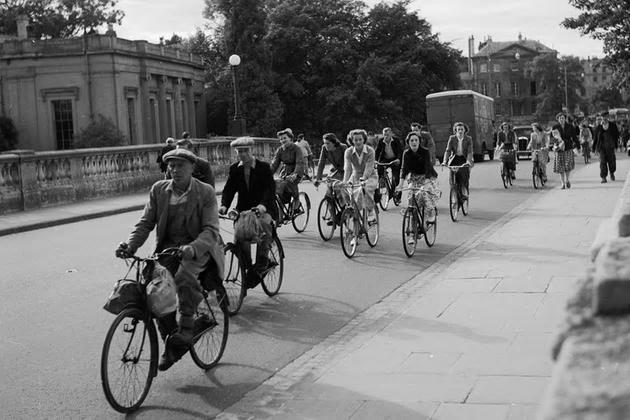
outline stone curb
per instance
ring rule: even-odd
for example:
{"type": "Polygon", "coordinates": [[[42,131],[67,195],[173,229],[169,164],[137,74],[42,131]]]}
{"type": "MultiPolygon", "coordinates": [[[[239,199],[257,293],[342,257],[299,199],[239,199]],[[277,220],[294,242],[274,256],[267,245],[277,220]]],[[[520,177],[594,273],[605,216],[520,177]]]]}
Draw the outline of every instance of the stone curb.
{"type": "Polygon", "coordinates": [[[417,275],[391,292],[380,301],[360,313],[347,324],[278,371],[256,388],[244,395],[242,399],[214,417],[219,420],[253,419],[270,418],[283,414],[283,405],[294,397],[289,390],[303,381],[314,381],[324,373],[334,360],[359,348],[368,340],[387,327],[408,310],[422,290],[434,286],[441,280],[439,276],[447,270],[452,263],[476,247],[488,236],[505,225],[530,206],[532,202],[540,199],[542,195],[533,195],[496,221],[485,228],[417,275]]]}

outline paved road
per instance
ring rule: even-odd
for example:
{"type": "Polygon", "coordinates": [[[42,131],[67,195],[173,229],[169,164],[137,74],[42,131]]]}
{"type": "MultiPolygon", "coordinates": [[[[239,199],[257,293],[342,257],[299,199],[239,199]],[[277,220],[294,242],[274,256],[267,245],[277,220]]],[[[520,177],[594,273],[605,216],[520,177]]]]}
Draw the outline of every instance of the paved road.
{"type": "MultiPolygon", "coordinates": [[[[447,194],[441,199],[437,243],[431,250],[422,246],[411,260],[403,255],[400,236],[400,214],[397,208],[382,214],[381,240],[374,250],[363,244],[351,262],[342,255],[337,233],[331,242],[323,243],[318,236],[313,213],[306,233],[296,234],[290,226],[283,227],[280,233],[287,255],[285,282],[280,295],[272,300],[258,291],[251,292],[238,316],[232,318],[231,333],[225,356],[218,367],[207,373],[199,370],[188,357],[157,378],[144,405],[134,418],[201,418],[211,416],[230,405],[285,365],[344,325],[357,314],[370,306],[536,192],[531,188],[529,161],[519,165],[515,187],[505,191],[500,183],[497,162],[487,162],[474,167],[471,188],[471,215],[455,225],[448,219],[447,194]]],[[[0,237],[4,275],[0,281],[3,292],[0,297],[0,373],[4,385],[0,389],[0,405],[6,418],[112,418],[116,415],[107,405],[100,386],[99,368],[101,345],[112,316],[100,309],[114,281],[124,275],[124,264],[113,257],[113,249],[120,240],[125,239],[139,212],[125,214],[18,234],[0,237]]],[[[314,208],[324,193],[306,184],[314,208]]],[[[447,174],[440,172],[441,184],[447,190],[447,174]]],[[[147,245],[138,252],[147,255],[151,247],[147,245]]]]}

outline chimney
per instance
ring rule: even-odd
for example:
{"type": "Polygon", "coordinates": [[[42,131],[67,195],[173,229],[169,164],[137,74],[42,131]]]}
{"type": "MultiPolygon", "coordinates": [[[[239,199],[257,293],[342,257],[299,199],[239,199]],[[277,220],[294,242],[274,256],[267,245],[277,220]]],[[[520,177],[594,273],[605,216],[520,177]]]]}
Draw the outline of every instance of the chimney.
{"type": "Polygon", "coordinates": [[[22,14],[17,16],[16,21],[17,27],[17,31],[18,39],[22,40],[28,38],[27,25],[28,27],[29,20],[28,16],[22,14]]]}
{"type": "Polygon", "coordinates": [[[472,57],[474,53],[474,36],[471,35],[468,40],[468,70],[471,75],[474,73],[472,57]]]}

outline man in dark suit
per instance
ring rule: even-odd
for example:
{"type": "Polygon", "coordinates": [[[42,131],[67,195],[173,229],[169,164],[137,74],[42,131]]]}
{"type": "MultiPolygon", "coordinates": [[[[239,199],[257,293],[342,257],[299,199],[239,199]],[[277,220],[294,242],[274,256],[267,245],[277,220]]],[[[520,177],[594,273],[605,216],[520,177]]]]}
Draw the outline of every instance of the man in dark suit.
{"type": "MultiPolygon", "coordinates": [[[[192,176],[197,179],[210,185],[214,187],[215,185],[215,179],[209,162],[201,157],[196,156],[196,161],[194,165],[193,172],[192,176]]],[[[185,138],[178,140],[176,144],[177,148],[184,148],[194,154],[192,141],[188,138],[185,138]]],[[[167,171],[167,178],[171,178],[170,177],[167,171]]]]}
{"type": "Polygon", "coordinates": [[[236,208],[240,212],[255,209],[259,215],[259,220],[264,234],[257,246],[256,259],[256,265],[252,267],[250,242],[241,241],[237,242],[241,252],[247,272],[246,286],[250,288],[254,287],[260,282],[262,274],[268,267],[268,252],[273,234],[272,222],[277,216],[277,209],[275,203],[275,195],[276,187],[272,172],[269,164],[253,157],[252,152],[254,141],[251,137],[241,137],[231,142],[231,147],[235,148],[240,162],[232,164],[229,169],[228,178],[222,192],[219,214],[225,214],[232,202],[235,194],[239,193],[236,208]]]}
{"type": "MultiPolygon", "coordinates": [[[[395,186],[399,184],[400,167],[403,149],[400,143],[394,140],[392,130],[391,128],[387,127],[383,129],[383,139],[378,144],[375,151],[375,161],[382,164],[385,163],[391,163],[390,167],[392,171],[393,185],[395,186]]],[[[378,176],[382,177],[385,171],[385,166],[379,166],[377,168],[378,176]]]]}

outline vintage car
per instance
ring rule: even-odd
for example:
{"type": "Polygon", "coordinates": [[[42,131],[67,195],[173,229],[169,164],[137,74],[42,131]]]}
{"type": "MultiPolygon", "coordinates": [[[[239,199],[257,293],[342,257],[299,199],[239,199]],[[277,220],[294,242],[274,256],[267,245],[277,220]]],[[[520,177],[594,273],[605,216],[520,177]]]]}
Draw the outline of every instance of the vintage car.
{"type": "Polygon", "coordinates": [[[532,129],[531,125],[518,125],[513,127],[513,130],[516,136],[518,144],[516,148],[516,153],[517,159],[521,160],[521,157],[531,158],[531,151],[527,150],[527,146],[529,142],[531,137],[532,129]]]}

